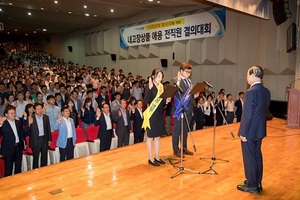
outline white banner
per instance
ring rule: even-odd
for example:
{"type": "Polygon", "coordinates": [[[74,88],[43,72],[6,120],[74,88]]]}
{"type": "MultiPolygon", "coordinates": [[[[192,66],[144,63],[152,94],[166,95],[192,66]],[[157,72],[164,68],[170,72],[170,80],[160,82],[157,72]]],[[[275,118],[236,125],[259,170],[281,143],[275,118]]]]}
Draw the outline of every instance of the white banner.
{"type": "Polygon", "coordinates": [[[225,32],[226,13],[225,9],[221,9],[223,10],[219,10],[208,12],[182,17],[172,19],[163,21],[155,22],[154,23],[125,28],[120,29],[120,47],[124,47],[141,45],[148,44],[168,42],[172,41],[194,39],[207,37],[222,36],[225,32]]]}

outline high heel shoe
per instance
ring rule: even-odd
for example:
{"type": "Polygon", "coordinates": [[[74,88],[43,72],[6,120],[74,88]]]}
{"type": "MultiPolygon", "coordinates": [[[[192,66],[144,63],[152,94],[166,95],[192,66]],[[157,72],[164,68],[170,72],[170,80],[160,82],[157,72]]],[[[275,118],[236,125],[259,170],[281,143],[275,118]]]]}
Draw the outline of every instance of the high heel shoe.
{"type": "Polygon", "coordinates": [[[149,159],[148,160],[148,164],[155,166],[159,166],[161,165],[157,162],[156,161],[155,159],[153,162],[149,159]]]}
{"type": "Polygon", "coordinates": [[[154,158],[154,161],[160,164],[165,164],[165,163],[162,159],[156,160],[158,159],[154,158]]]}

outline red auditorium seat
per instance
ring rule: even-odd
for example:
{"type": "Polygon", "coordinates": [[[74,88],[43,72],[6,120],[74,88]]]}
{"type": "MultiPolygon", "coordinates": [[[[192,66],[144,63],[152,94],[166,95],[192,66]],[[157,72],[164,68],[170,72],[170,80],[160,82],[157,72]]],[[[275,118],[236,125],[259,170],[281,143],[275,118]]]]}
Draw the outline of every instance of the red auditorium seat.
{"type": "Polygon", "coordinates": [[[85,138],[83,129],[81,128],[77,128],[75,129],[76,133],[76,142],[74,150],[74,158],[76,158],[89,155],[90,154],[88,146],[88,144],[85,138]]]}
{"type": "Polygon", "coordinates": [[[98,153],[100,150],[100,140],[98,138],[98,131],[100,127],[101,126],[97,126],[91,125],[93,126],[90,126],[86,128],[87,138],[90,154],[98,153]]]}

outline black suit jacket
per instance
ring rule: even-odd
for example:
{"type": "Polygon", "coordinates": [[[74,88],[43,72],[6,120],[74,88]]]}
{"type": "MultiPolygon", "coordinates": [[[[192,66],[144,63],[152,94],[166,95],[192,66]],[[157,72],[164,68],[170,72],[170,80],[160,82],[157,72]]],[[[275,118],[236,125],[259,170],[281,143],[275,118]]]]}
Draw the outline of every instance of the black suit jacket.
{"type": "MultiPolygon", "coordinates": [[[[0,154],[5,155],[9,155],[13,153],[15,149],[16,138],[12,129],[8,121],[6,119],[3,124],[0,128],[0,133],[3,137],[1,145],[0,154]]],[[[15,122],[20,143],[22,149],[23,148],[24,150],[24,145],[25,137],[21,121],[19,120],[15,120],[15,122]]]]}
{"type": "Polygon", "coordinates": [[[99,107],[102,107],[103,102],[107,103],[109,106],[109,100],[108,95],[105,94],[105,98],[102,97],[101,92],[96,99],[97,102],[99,107]]]}
{"type": "MultiPolygon", "coordinates": [[[[105,119],[104,114],[103,112],[98,120],[95,120],[94,125],[100,125],[100,127],[98,131],[98,137],[99,139],[103,139],[106,138],[107,134],[106,129],[107,131],[107,125],[105,119]]],[[[112,125],[112,130],[113,128],[113,120],[110,114],[110,117],[112,125]]]]}
{"type": "MultiPolygon", "coordinates": [[[[194,118],[195,122],[204,122],[205,116],[204,117],[204,112],[202,110],[200,106],[199,109],[196,105],[194,108],[194,118]]],[[[204,107],[203,108],[204,110],[204,107]]]]}
{"type": "Polygon", "coordinates": [[[244,111],[242,117],[241,123],[239,129],[238,135],[253,139],[261,139],[265,137],[266,135],[266,124],[267,112],[269,108],[271,95],[270,96],[270,91],[266,88],[260,83],[254,85],[249,89],[245,92],[244,111]]]}
{"type": "Polygon", "coordinates": [[[236,108],[235,115],[240,116],[241,116],[243,111],[242,104],[241,100],[239,99],[240,100],[236,100],[235,104],[234,104],[236,108]]]}
{"type": "Polygon", "coordinates": [[[135,112],[133,114],[131,111],[130,119],[133,120],[133,131],[134,133],[138,133],[142,131],[144,132],[144,129],[142,129],[143,118],[141,116],[139,110],[138,112],[138,108],[135,108],[135,112]]]}
{"type": "MultiPolygon", "coordinates": [[[[34,147],[37,143],[39,135],[38,125],[36,120],[36,116],[34,114],[33,117],[33,122],[30,126],[29,128],[30,130],[29,145],[31,148],[35,148],[34,147]]],[[[48,116],[44,114],[43,117],[43,124],[45,140],[48,141],[52,141],[51,132],[49,117],[48,116]]]]}

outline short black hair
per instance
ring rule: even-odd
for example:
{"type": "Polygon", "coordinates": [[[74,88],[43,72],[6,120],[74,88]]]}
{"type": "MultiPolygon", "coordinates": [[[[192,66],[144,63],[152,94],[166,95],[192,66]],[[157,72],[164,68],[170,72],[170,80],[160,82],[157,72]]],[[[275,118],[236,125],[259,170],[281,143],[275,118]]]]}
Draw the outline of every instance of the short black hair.
{"type": "Polygon", "coordinates": [[[16,110],[14,106],[10,105],[7,105],[5,109],[3,115],[4,113],[4,115],[8,113],[9,110],[16,110]]]}
{"type": "Polygon", "coordinates": [[[44,105],[45,104],[40,103],[36,103],[34,104],[34,108],[35,110],[37,106],[41,106],[43,109],[44,105]]]}
{"type": "Polygon", "coordinates": [[[47,97],[47,101],[52,98],[54,99],[56,98],[52,95],[48,95],[47,97]]]}

